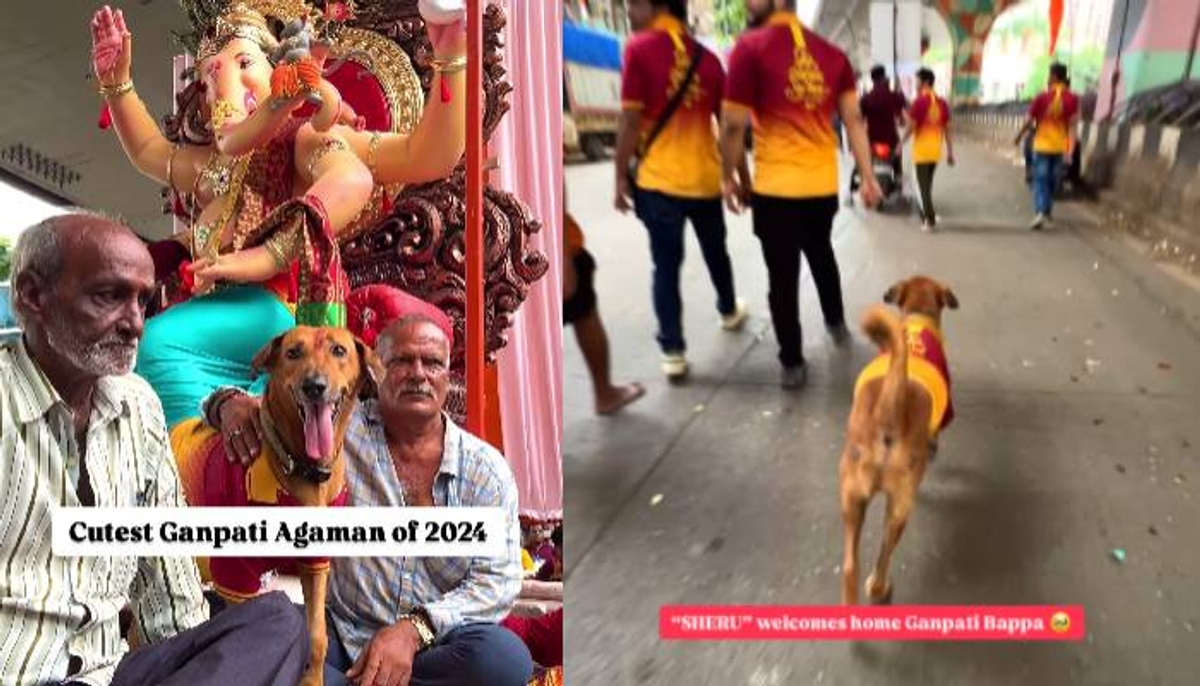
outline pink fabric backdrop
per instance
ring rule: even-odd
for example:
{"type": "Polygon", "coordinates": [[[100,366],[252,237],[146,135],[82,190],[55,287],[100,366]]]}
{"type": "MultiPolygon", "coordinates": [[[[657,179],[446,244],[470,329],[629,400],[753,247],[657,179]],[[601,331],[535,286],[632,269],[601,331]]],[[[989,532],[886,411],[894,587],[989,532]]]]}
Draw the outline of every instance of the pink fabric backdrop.
{"type": "Polygon", "coordinates": [[[514,90],[510,97],[511,107],[493,139],[493,151],[501,165],[492,180],[525,201],[544,225],[534,240],[534,246],[544,252],[552,263],[548,274],[536,284],[515,317],[508,344],[499,357],[499,380],[504,448],[519,486],[521,514],[539,519],[562,518],[561,398],[562,382],[561,274],[562,236],[561,2],[542,0],[500,0],[508,18],[505,41],[505,65],[514,90]]]}

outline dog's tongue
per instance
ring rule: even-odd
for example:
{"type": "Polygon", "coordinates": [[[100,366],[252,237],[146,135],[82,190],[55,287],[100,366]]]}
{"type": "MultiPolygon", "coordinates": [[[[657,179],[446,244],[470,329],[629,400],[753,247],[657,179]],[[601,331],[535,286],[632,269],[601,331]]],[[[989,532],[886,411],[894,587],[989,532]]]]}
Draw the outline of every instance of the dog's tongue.
{"type": "Polygon", "coordinates": [[[332,405],[327,403],[307,403],[304,425],[306,451],[309,458],[314,459],[326,459],[333,453],[333,438],[332,405]]]}

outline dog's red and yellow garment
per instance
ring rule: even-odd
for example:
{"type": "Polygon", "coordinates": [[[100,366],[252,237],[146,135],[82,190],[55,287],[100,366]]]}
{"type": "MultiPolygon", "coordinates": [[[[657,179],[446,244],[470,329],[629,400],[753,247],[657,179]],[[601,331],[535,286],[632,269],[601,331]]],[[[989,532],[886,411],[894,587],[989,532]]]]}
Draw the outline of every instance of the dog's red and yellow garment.
{"type": "MultiPolygon", "coordinates": [[[[278,480],[264,451],[248,466],[227,459],[220,434],[198,419],[189,419],[176,426],[171,432],[171,442],[188,505],[209,507],[276,506],[304,506],[291,495],[278,480]]],[[[263,589],[263,582],[271,572],[317,571],[329,568],[328,558],[248,558],[214,557],[207,559],[207,571],[217,591],[226,598],[245,599],[258,595],[263,589]]],[[[328,506],[346,505],[347,493],[344,487],[328,506]]]]}
{"type": "MultiPolygon", "coordinates": [[[[907,315],[903,324],[907,341],[908,355],[907,373],[909,378],[921,385],[931,397],[933,409],[930,418],[930,432],[933,437],[952,422],[954,414],[950,393],[950,376],[941,333],[933,319],[922,315],[907,315]]],[[[863,369],[858,378],[855,387],[855,396],[866,382],[886,377],[892,355],[885,353],[877,357],[863,369]]]]}

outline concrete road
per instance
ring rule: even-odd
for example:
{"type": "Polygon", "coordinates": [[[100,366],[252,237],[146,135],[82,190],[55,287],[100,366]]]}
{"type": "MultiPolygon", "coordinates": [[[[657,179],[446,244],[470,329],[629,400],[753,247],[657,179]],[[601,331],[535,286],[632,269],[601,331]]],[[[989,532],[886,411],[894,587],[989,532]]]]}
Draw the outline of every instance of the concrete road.
{"type": "MultiPolygon", "coordinates": [[[[565,464],[569,609],[566,628],[567,680],[572,686],[633,684],[782,686],[796,684],[1194,684],[1200,671],[1200,499],[1195,496],[1200,477],[1200,294],[1089,220],[1081,207],[1062,206],[1057,230],[1031,234],[1029,197],[1011,157],[965,143],[956,169],[939,168],[935,188],[944,231],[923,236],[916,220],[843,209],[836,219],[835,242],[851,322],[895,280],[920,271],[950,283],[962,305],[945,323],[957,411],[893,563],[896,604],[1083,604],[1087,614],[1087,641],[1071,644],[660,642],[657,610],[664,604],[830,604],[839,601],[841,527],[836,495],[836,466],[854,377],[874,352],[858,331],[851,349],[834,348],[824,331],[806,267],[801,288],[809,385],[794,393],[780,389],[760,250],[746,217],[729,217],[729,242],[739,294],[749,300],[754,318],[741,334],[719,330],[710,286],[694,239],[690,239],[683,287],[692,376],[685,386],[668,386],[659,374],[646,235],[636,219],[613,212],[610,164],[568,166],[569,202],[599,263],[597,282],[617,379],[644,381],[648,396],[618,417],[593,416],[588,378],[572,333],[565,332],[565,464]],[[1127,552],[1123,564],[1111,554],[1117,547],[1127,552]]],[[[863,560],[875,558],[883,509],[876,499],[863,537],[863,560]]]]}

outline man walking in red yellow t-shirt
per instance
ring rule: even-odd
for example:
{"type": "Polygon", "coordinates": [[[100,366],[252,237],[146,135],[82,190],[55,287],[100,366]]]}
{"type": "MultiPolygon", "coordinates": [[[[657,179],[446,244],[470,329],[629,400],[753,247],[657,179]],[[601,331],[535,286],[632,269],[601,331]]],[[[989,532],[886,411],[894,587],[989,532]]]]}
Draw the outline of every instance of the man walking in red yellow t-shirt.
{"type": "Polygon", "coordinates": [[[924,232],[932,232],[936,224],[936,214],[932,200],[932,190],[934,173],[941,158],[943,142],[948,152],[948,164],[954,167],[955,161],[950,133],[950,111],[947,102],[933,92],[934,74],[930,69],[922,68],[917,73],[919,92],[907,114],[908,125],[905,140],[915,135],[913,146],[913,157],[919,188],[924,232]]]}
{"type": "Polygon", "coordinates": [[[635,32],[626,45],[622,75],[622,116],[616,152],[616,209],[625,212],[632,206],[648,230],[653,263],[653,299],[659,326],[657,338],[663,354],[662,371],[672,381],[686,376],[688,369],[682,325],[682,304],[679,289],[679,275],[684,256],[684,225],[691,220],[716,293],[722,328],[738,331],[747,319],[746,305],[735,297],[731,262],[726,247],[726,230],[721,203],[720,162],[713,128],[724,86],[724,72],[717,57],[686,34],[686,0],[628,0],[627,13],[635,32]],[[630,160],[637,156],[636,178],[629,179],[630,160]],[[683,93],[674,111],[668,108],[676,93],[683,93]]]}
{"type": "Polygon", "coordinates": [[[865,204],[874,206],[880,198],[880,188],[871,171],[867,134],[858,103],[853,70],[844,53],[803,26],[796,15],[794,0],[745,0],[753,28],[740,37],[729,60],[729,72],[723,108],[722,143],[726,199],[735,213],[750,199],[755,234],[760,240],[769,278],[769,299],[772,321],[780,348],[783,387],[796,388],[806,383],[798,300],[801,253],[808,259],[827,328],[838,344],[847,341],[839,271],[831,242],[832,222],[838,208],[838,141],[831,122],[835,110],[841,115],[862,177],[861,194],[865,204]],[[755,171],[753,181],[746,177],[744,134],[753,114],[755,171]]]}
{"type": "Polygon", "coordinates": [[[1069,159],[1073,153],[1074,132],[1078,114],[1078,99],[1067,87],[1068,74],[1066,66],[1056,62],[1050,68],[1048,89],[1036,97],[1030,107],[1028,119],[1016,137],[1017,145],[1028,131],[1035,130],[1033,143],[1034,163],[1033,188],[1035,217],[1029,226],[1035,231],[1049,224],[1053,206],[1053,198],[1060,170],[1065,158],[1069,159]]]}

